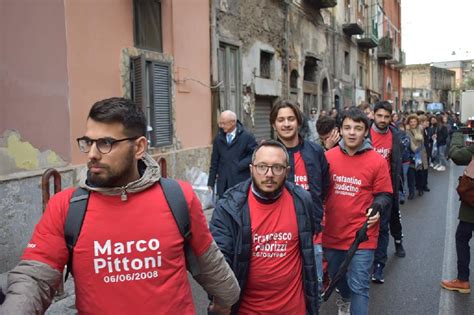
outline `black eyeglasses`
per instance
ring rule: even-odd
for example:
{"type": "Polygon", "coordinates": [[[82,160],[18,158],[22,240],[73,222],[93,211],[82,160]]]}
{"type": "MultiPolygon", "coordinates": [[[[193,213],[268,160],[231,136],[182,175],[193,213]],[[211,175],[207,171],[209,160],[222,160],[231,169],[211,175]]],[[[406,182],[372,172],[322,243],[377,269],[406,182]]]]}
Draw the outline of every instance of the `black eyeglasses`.
{"type": "Polygon", "coordinates": [[[259,175],[265,175],[267,174],[269,169],[271,169],[273,174],[277,176],[282,175],[286,169],[288,167],[287,166],[280,164],[269,165],[263,164],[258,164],[256,165],[252,165],[256,170],[259,175]]]}
{"type": "Polygon", "coordinates": [[[114,144],[118,143],[119,142],[138,139],[140,137],[134,137],[119,139],[118,140],[111,138],[107,138],[91,139],[87,137],[83,136],[85,137],[78,138],[76,139],[79,147],[80,151],[84,153],[89,153],[94,142],[95,142],[97,148],[100,153],[105,154],[109,153],[112,149],[114,144]]]}

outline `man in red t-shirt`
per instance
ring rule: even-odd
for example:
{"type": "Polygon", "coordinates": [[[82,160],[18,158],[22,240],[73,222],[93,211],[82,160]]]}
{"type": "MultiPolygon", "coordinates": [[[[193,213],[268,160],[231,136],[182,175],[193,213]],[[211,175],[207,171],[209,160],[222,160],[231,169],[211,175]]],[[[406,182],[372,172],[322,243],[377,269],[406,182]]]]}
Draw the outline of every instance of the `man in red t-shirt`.
{"type": "Polygon", "coordinates": [[[379,284],[384,283],[384,275],[383,271],[387,260],[387,250],[389,242],[389,230],[395,241],[396,256],[401,257],[405,257],[405,251],[402,242],[402,229],[399,202],[399,185],[402,161],[402,145],[399,132],[396,127],[394,127],[390,124],[392,111],[392,105],[386,101],[379,101],[374,104],[374,121],[370,129],[369,137],[371,138],[372,144],[375,151],[382,155],[386,161],[389,169],[393,192],[392,206],[384,211],[381,219],[378,246],[375,253],[373,274],[372,275],[372,281],[379,284]]]}
{"type": "Polygon", "coordinates": [[[289,171],[289,158],[285,147],[279,142],[269,140],[260,144],[253,153],[250,169],[252,178],[229,189],[217,203],[210,224],[210,230],[216,242],[235,273],[242,291],[240,299],[233,309],[233,314],[318,314],[318,296],[315,261],[312,243],[314,228],[310,215],[314,210],[310,194],[299,186],[285,180],[289,171]]]}
{"type": "Polygon", "coordinates": [[[369,123],[367,117],[360,109],[351,108],[343,112],[342,116],[341,135],[343,140],[334,148],[325,152],[330,168],[330,186],[326,203],[325,213],[326,217],[323,238],[323,244],[325,256],[328,261],[328,270],[331,277],[335,276],[349,249],[355,237],[356,233],[368,219],[368,241],[361,243],[350,263],[346,276],[339,282],[338,286],[342,299],[338,302],[340,314],[354,314],[368,314],[370,278],[371,270],[378,237],[380,212],[389,207],[391,202],[392,189],[386,161],[377,153],[373,149],[366,137],[369,131],[369,123]],[[378,210],[374,216],[368,217],[372,209],[378,210]]]}
{"type": "MultiPolygon", "coordinates": [[[[186,268],[183,239],[159,183],[160,171],[158,164],[147,154],[146,119],[141,109],[129,100],[121,98],[111,98],[95,103],[88,114],[85,136],[77,139],[80,150],[88,155],[88,179],[83,179],[80,185],[91,192],[81,231],[72,253],[72,263],[75,282],[76,308],[80,314],[195,314],[186,268]]],[[[20,262],[9,274],[9,285],[5,302],[0,310],[6,314],[29,314],[44,313],[50,304],[55,291],[62,280],[63,270],[69,255],[64,234],[64,225],[73,191],[72,187],[57,194],[51,199],[43,216],[37,226],[20,262]]],[[[191,237],[188,243],[196,256],[200,270],[199,281],[208,292],[215,297],[212,311],[227,314],[239,295],[238,282],[212,239],[198,199],[189,184],[180,182],[189,210],[191,237]]]]}

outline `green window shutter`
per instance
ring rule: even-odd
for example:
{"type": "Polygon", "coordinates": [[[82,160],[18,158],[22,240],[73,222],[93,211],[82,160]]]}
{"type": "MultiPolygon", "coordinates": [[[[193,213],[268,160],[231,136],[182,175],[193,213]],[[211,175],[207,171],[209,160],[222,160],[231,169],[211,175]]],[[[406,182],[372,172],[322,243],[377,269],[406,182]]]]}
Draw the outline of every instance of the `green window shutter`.
{"type": "Polygon", "coordinates": [[[172,144],[172,132],[173,128],[172,123],[171,100],[171,70],[170,64],[152,61],[151,64],[151,113],[150,122],[153,129],[151,132],[151,142],[152,146],[163,146],[172,144]]]}

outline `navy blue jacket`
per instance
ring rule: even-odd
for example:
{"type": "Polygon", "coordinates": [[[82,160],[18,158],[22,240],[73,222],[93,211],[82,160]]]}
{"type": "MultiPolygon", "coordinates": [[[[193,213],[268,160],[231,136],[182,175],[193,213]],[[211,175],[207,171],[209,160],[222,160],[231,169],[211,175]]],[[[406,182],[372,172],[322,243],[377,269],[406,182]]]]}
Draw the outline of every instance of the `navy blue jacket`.
{"type": "Polygon", "coordinates": [[[320,230],[320,225],[323,214],[323,202],[327,195],[329,187],[329,167],[322,147],[318,144],[305,140],[300,140],[300,144],[294,148],[287,148],[288,150],[290,161],[290,172],[288,176],[288,180],[293,183],[295,179],[295,170],[294,157],[293,153],[299,151],[304,162],[308,178],[309,189],[315,208],[315,212],[313,217],[318,233],[320,230]]]}
{"type": "MultiPolygon", "coordinates": [[[[228,190],[218,201],[210,222],[210,230],[218,246],[234,272],[241,289],[241,299],[245,290],[248,276],[252,244],[252,237],[248,199],[251,178],[228,190]]],[[[303,265],[303,285],[305,296],[307,314],[318,314],[318,294],[313,240],[314,228],[312,224],[311,215],[314,210],[310,194],[302,188],[286,181],[285,186],[293,197],[296,214],[301,254],[303,265]]],[[[233,307],[232,314],[237,313],[240,301],[233,307]]]]}
{"type": "Polygon", "coordinates": [[[226,135],[222,129],[220,129],[215,139],[214,139],[209,173],[208,186],[213,187],[217,176],[217,189],[216,194],[221,197],[227,189],[251,177],[249,167],[254,149],[256,148],[257,144],[253,135],[244,129],[241,123],[237,120],[237,129],[235,137],[230,144],[227,144],[226,135]]]}

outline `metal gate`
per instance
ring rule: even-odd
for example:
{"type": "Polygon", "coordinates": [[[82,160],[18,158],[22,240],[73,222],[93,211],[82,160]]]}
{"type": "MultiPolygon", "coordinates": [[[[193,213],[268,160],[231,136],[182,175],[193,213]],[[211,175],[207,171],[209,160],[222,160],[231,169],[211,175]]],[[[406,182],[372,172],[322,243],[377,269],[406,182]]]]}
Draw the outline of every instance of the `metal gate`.
{"type": "Polygon", "coordinates": [[[260,97],[257,96],[255,101],[256,101],[255,105],[254,120],[255,125],[254,128],[254,135],[257,141],[264,139],[272,139],[272,127],[269,121],[269,118],[272,107],[272,98],[260,97]]]}

